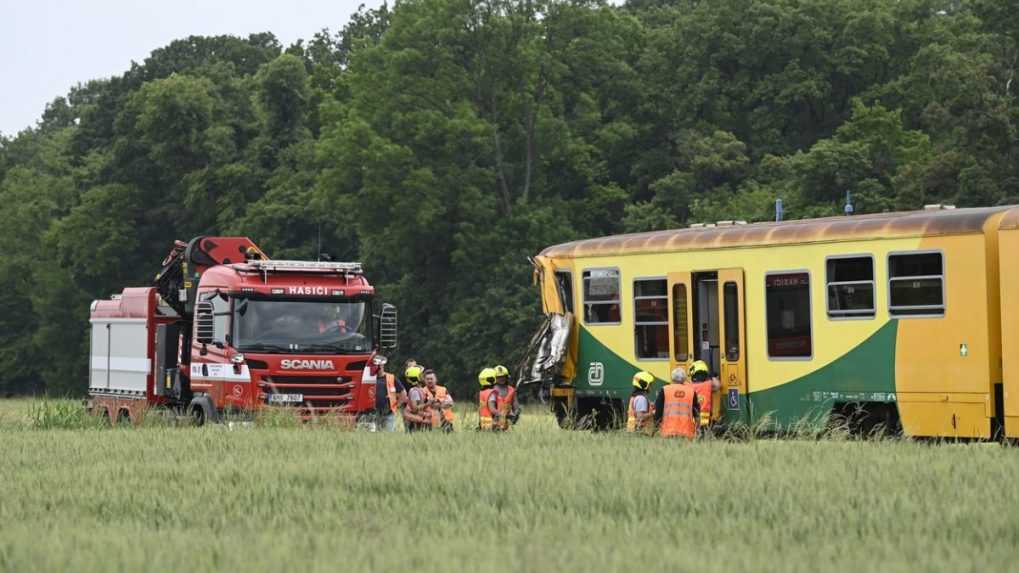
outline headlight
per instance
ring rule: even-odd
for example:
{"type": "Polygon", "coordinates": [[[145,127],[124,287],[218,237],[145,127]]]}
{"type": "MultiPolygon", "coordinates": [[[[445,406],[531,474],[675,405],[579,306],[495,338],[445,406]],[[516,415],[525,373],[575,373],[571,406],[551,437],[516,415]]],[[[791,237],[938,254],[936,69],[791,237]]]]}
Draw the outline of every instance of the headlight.
{"type": "Polygon", "coordinates": [[[242,364],[245,360],[245,358],[243,354],[236,354],[231,357],[231,362],[235,364],[242,364]]]}

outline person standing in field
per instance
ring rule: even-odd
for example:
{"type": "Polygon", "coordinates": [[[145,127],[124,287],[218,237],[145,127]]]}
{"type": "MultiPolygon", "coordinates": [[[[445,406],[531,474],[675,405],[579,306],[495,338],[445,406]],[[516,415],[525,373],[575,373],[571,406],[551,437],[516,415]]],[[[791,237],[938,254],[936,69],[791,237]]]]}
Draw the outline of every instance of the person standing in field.
{"type": "Polygon", "coordinates": [[[438,385],[438,378],[434,370],[428,369],[423,374],[425,383],[424,387],[430,416],[430,422],[433,429],[441,428],[444,432],[453,432],[453,424],[455,417],[453,410],[453,398],[445,387],[438,385]]]}
{"type": "Polygon", "coordinates": [[[416,360],[412,358],[406,360],[403,366],[403,369],[399,371],[398,379],[408,394],[401,409],[401,418],[404,424],[405,431],[410,431],[407,426],[407,422],[406,418],[403,414],[407,403],[407,399],[409,399],[409,390],[416,385],[408,382],[406,375],[407,370],[418,365],[416,360]]]}
{"type": "Polygon", "coordinates": [[[428,402],[428,395],[424,386],[423,369],[416,365],[405,369],[404,380],[411,385],[407,391],[408,397],[403,416],[406,432],[412,432],[423,430],[430,430],[432,426],[428,402]]]}
{"type": "Polygon", "coordinates": [[[663,387],[656,399],[654,417],[659,429],[659,436],[664,437],[681,437],[693,439],[697,434],[699,414],[696,393],[693,388],[688,382],[685,370],[681,367],[676,367],[671,374],[671,383],[663,387]]]}
{"type": "Polygon", "coordinates": [[[397,413],[407,400],[407,394],[402,384],[394,374],[385,371],[385,359],[383,358],[376,380],[375,394],[376,398],[376,427],[378,431],[393,432],[396,428],[396,421],[397,413]]]}
{"type": "Polygon", "coordinates": [[[710,424],[713,408],[713,397],[718,391],[721,385],[719,379],[711,376],[708,365],[703,361],[697,360],[691,366],[691,371],[690,376],[694,390],[698,398],[699,415],[698,419],[701,430],[706,430],[710,424]]]}
{"type": "Polygon", "coordinates": [[[493,419],[491,410],[488,403],[489,397],[493,391],[496,376],[493,368],[486,367],[479,373],[478,378],[480,387],[479,396],[479,420],[478,431],[488,431],[492,430],[493,419]]]}
{"type": "Polygon", "coordinates": [[[517,401],[515,388],[509,385],[509,370],[504,366],[498,365],[493,368],[495,376],[495,385],[488,398],[489,409],[492,415],[492,430],[497,431],[508,431],[511,423],[515,423],[519,416],[519,405],[517,401]]]}
{"type": "Polygon", "coordinates": [[[632,377],[632,384],[633,388],[629,402],[626,428],[627,432],[650,434],[654,428],[654,420],[650,402],[647,394],[655,377],[646,371],[639,371],[632,377]]]}

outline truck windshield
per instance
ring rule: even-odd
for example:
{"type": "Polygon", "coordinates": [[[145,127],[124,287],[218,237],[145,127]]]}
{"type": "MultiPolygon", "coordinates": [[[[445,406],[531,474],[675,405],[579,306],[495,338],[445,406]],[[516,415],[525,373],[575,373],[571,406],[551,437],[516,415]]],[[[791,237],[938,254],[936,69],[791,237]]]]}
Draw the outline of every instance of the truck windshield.
{"type": "Polygon", "coordinates": [[[368,353],[371,348],[369,321],[366,311],[367,303],[363,301],[302,301],[271,299],[239,298],[235,300],[233,322],[233,346],[240,351],[271,353],[334,354],[368,353]]]}

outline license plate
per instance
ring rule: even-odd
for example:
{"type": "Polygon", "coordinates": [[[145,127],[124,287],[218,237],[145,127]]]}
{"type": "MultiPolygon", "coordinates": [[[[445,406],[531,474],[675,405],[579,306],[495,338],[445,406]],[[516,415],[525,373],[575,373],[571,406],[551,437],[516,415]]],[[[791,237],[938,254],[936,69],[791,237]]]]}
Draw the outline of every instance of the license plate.
{"type": "Polygon", "coordinates": [[[281,404],[300,403],[304,401],[303,394],[268,394],[268,402],[271,404],[281,404]]]}

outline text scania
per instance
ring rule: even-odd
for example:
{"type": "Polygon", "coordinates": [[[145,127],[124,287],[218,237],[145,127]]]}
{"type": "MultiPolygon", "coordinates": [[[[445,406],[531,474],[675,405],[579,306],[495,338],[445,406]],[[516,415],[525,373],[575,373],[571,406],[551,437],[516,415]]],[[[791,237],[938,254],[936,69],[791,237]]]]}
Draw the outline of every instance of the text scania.
{"type": "Polygon", "coordinates": [[[288,294],[295,295],[311,295],[324,296],[328,294],[328,291],[326,287],[318,286],[292,286],[288,288],[288,294]]]}
{"type": "Polygon", "coordinates": [[[288,369],[322,370],[331,370],[335,368],[332,360],[312,360],[290,359],[285,359],[281,361],[281,369],[288,369]]]}

